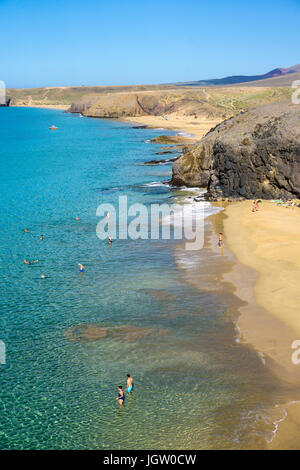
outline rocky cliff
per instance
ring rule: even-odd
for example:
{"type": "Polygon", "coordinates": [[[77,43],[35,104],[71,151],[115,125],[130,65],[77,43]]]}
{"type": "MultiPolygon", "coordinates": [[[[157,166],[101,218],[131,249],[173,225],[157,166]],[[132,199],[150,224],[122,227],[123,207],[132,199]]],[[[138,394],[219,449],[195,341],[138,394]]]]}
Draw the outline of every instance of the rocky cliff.
{"type": "Polygon", "coordinates": [[[4,103],[0,103],[0,106],[7,107],[12,106],[14,103],[12,98],[8,97],[6,98],[4,103]]]}
{"type": "Polygon", "coordinates": [[[210,131],[200,142],[194,145],[174,163],[172,181],[174,185],[200,186],[208,189],[208,197],[213,199],[227,197],[260,198],[288,198],[295,197],[300,198],[300,105],[294,105],[289,102],[284,102],[252,109],[227,120],[223,122],[210,131]]]}

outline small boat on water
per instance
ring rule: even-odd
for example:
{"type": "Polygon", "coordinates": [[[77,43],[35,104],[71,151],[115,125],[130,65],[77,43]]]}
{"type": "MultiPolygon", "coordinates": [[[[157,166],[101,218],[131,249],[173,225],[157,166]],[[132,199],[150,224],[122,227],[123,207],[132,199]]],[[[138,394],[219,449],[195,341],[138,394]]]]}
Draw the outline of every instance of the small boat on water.
{"type": "Polygon", "coordinates": [[[53,125],[48,128],[51,130],[56,130],[59,128],[53,125]]]}

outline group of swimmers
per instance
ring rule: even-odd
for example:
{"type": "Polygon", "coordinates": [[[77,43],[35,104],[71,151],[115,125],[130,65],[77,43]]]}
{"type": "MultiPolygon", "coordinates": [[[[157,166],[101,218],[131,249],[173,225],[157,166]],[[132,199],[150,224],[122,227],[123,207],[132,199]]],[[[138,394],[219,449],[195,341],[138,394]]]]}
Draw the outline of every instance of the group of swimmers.
{"type": "MultiPolygon", "coordinates": [[[[36,260],[31,261],[26,259],[24,259],[24,264],[28,265],[36,263],[40,262],[39,261],[38,259],[36,260]]],[[[81,273],[84,272],[84,268],[83,264],[79,263],[78,262],[79,270],[81,273]]],[[[108,242],[110,249],[112,245],[112,239],[110,235],[108,238],[108,242]]],[[[40,240],[42,241],[44,240],[44,236],[42,233],[40,236],[40,240]]],[[[29,233],[30,231],[30,229],[26,228],[24,230],[25,233],[29,233]]],[[[41,276],[42,280],[46,278],[45,274],[42,273],[41,276]]],[[[79,221],[79,217],[76,217],[76,221],[79,221]]],[[[109,219],[109,214],[108,217],[109,219]]]]}
{"type": "MultiPolygon", "coordinates": [[[[127,374],[127,376],[126,389],[127,393],[131,393],[133,390],[134,386],[133,379],[130,374],[127,374]]],[[[119,385],[118,390],[118,397],[115,399],[117,399],[120,406],[122,406],[124,402],[125,398],[125,397],[122,385],[119,385]]]]}
{"type": "MultiPolygon", "coordinates": [[[[34,260],[30,261],[32,260],[24,259],[24,264],[29,265],[34,264],[39,262],[39,260],[38,259],[34,260]]],[[[42,241],[44,240],[44,236],[42,233],[40,236],[40,240],[42,241]]],[[[30,229],[26,228],[24,230],[25,233],[29,233],[30,231],[30,229]]],[[[45,274],[42,273],[41,276],[42,279],[46,278],[45,274]]]]}

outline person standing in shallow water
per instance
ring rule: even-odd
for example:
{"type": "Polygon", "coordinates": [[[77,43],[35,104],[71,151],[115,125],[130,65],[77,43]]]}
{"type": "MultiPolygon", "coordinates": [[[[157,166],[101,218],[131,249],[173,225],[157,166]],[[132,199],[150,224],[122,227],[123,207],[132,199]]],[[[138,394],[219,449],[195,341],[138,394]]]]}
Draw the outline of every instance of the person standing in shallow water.
{"type": "Polygon", "coordinates": [[[120,406],[122,406],[124,402],[125,397],[124,394],[123,389],[122,391],[122,387],[121,384],[118,388],[118,395],[117,399],[120,406]]]}
{"type": "Polygon", "coordinates": [[[224,247],[223,238],[223,233],[219,233],[219,237],[218,244],[219,248],[223,248],[224,247]]]}
{"type": "Polygon", "coordinates": [[[133,383],[133,379],[130,374],[127,374],[127,385],[126,383],[127,391],[128,393],[132,392],[134,384],[133,383]]]}

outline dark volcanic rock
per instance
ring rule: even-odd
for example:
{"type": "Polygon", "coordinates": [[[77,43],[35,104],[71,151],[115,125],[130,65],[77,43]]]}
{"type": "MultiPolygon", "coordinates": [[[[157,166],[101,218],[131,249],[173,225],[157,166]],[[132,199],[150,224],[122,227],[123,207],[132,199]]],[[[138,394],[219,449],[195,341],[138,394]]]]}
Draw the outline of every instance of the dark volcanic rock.
{"type": "Polygon", "coordinates": [[[289,103],[279,103],[253,109],[221,123],[213,129],[198,143],[192,146],[189,151],[179,158],[173,165],[173,175],[172,182],[176,185],[198,186],[208,188],[208,197],[213,199],[225,197],[262,198],[285,198],[300,197],[300,106],[289,103]]]}
{"type": "Polygon", "coordinates": [[[180,157],[173,157],[175,158],[171,158],[162,160],[153,160],[145,162],[144,161],[144,165],[156,165],[169,164],[174,162],[180,157]]]}
{"type": "Polygon", "coordinates": [[[12,98],[8,97],[5,99],[5,103],[0,103],[0,106],[3,107],[8,107],[13,105],[14,104],[14,100],[12,98]]]}
{"type": "Polygon", "coordinates": [[[211,143],[202,142],[194,145],[187,151],[173,164],[172,175],[172,184],[176,186],[181,186],[183,185],[193,187],[199,186],[205,188],[208,186],[210,172],[209,174],[212,147],[211,143]]]}

